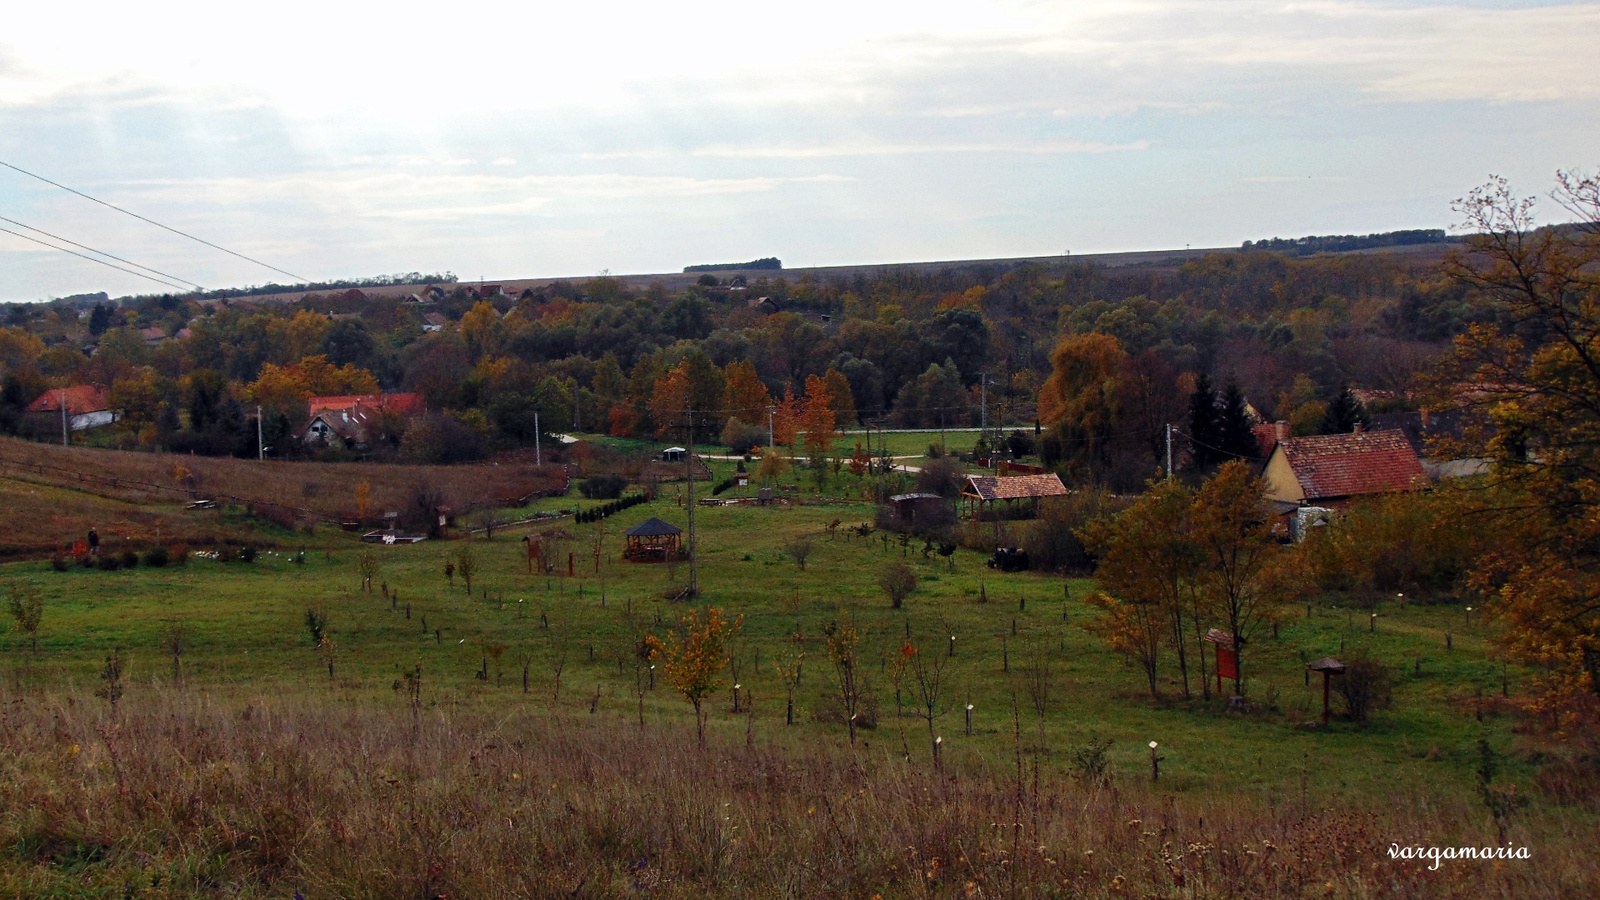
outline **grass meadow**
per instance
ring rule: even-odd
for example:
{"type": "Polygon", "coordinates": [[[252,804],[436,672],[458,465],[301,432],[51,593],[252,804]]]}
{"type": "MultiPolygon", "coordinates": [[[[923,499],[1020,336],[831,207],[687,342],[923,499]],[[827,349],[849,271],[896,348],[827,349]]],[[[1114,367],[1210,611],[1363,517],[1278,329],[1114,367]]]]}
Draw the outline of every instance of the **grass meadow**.
{"type": "Polygon", "coordinates": [[[0,585],[35,589],[45,605],[36,655],[14,627],[0,635],[5,654],[0,775],[0,894],[8,896],[552,896],[1464,896],[1592,896],[1600,881],[1588,864],[1597,830],[1593,807],[1539,790],[1541,752],[1518,708],[1532,675],[1492,658],[1489,626],[1459,605],[1387,602],[1372,610],[1295,605],[1247,651],[1252,708],[1232,712],[1221,699],[1185,698],[1169,653],[1160,701],[1149,698],[1142,670],[1088,631],[1090,580],[988,570],[978,552],[936,553],[846,531],[875,513],[860,500],[698,509],[700,601],[674,604],[690,566],[623,562],[623,530],[653,515],[687,525],[671,484],[659,499],[606,519],[597,572],[595,526],[562,521],[495,531],[495,537],[373,547],[335,530],[260,532],[275,544],[250,563],[193,557],[184,565],[110,572],[24,561],[0,567],[0,585]],[[634,662],[640,637],[667,634],[685,613],[712,604],[743,620],[725,685],[708,704],[709,746],[697,748],[690,704],[634,662]],[[1304,660],[1365,652],[1394,667],[1394,703],[1367,722],[1320,725],[1321,683],[1305,679],[1304,660]],[[1389,843],[1457,846],[1501,843],[1477,787],[1482,738],[1505,755],[1497,784],[1514,784],[1530,805],[1511,816],[1507,839],[1533,849],[1530,861],[1390,861],[1389,843]],[[846,619],[858,627],[869,702],[854,746],[838,711],[824,630],[846,619]],[[914,680],[894,675],[907,636],[926,659],[943,658],[943,681],[930,733],[914,680]],[[523,533],[554,529],[559,575],[529,575],[523,533]],[[888,563],[910,564],[919,579],[903,610],[892,610],[876,579],[888,563]],[[110,653],[126,660],[118,716],[95,693],[110,653]],[[315,648],[304,621],[309,607],[326,611],[332,651],[315,648]],[[444,565],[469,545],[478,565],[470,592],[444,565]],[[803,655],[791,726],[782,673],[803,655]],[[183,626],[180,682],[168,644],[174,624],[183,626]],[[379,561],[371,592],[362,589],[361,557],[379,561]],[[1159,741],[1160,780],[1152,783],[1150,741],[1159,741]],[[799,537],[811,544],[803,570],[791,551],[799,537]]]}

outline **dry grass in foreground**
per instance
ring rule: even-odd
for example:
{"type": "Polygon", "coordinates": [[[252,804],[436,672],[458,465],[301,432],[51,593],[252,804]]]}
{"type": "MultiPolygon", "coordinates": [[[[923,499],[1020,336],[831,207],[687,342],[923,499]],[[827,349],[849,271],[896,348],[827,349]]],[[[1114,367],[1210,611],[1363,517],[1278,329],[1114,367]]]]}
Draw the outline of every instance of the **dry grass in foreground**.
{"type": "Polygon", "coordinates": [[[261,699],[246,702],[193,690],[127,698],[115,725],[103,700],[77,693],[0,697],[0,896],[305,897],[978,897],[1576,897],[1600,893],[1590,819],[1518,823],[1510,840],[1532,848],[1532,860],[1444,862],[1438,871],[1387,856],[1391,841],[1449,846],[1495,844],[1493,829],[1474,796],[1443,806],[1397,798],[1381,809],[1319,809],[1291,794],[1272,807],[1221,796],[1168,796],[1144,784],[1096,786],[1065,777],[1049,762],[1036,779],[1026,752],[998,771],[964,770],[952,759],[941,777],[921,763],[838,747],[788,753],[735,740],[698,750],[691,729],[639,728],[622,718],[462,712],[359,707],[261,699]]]}

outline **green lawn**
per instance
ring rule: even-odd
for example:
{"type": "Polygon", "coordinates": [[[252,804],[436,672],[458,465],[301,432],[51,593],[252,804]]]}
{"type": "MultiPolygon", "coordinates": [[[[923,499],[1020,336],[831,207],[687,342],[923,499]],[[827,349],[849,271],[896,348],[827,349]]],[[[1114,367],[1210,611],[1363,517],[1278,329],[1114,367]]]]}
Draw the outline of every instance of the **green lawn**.
{"type": "MultiPolygon", "coordinates": [[[[735,652],[739,681],[757,700],[756,732],[779,743],[844,742],[844,727],[815,721],[832,681],[822,634],[826,625],[848,614],[866,634],[862,658],[877,698],[879,725],[862,739],[928,754],[927,726],[920,718],[896,718],[892,666],[909,628],[921,653],[948,654],[951,634],[956,638],[936,727],[952,763],[1003,767],[1013,746],[1013,702],[1028,741],[1037,727],[1023,670],[1028,659],[1047,658],[1054,676],[1046,715],[1048,742],[1060,767],[1091,733],[1112,739],[1112,764],[1131,777],[1148,771],[1148,740],[1162,743],[1164,784],[1176,791],[1355,794],[1376,798],[1404,789],[1426,793],[1470,791],[1480,735],[1510,748],[1510,719],[1496,714],[1502,669],[1490,659],[1483,627],[1454,606],[1385,606],[1374,636],[1365,611],[1288,608],[1276,640],[1268,629],[1246,656],[1255,713],[1228,713],[1221,702],[1184,701],[1169,655],[1162,703],[1149,700],[1142,672],[1085,630],[1089,581],[988,571],[978,553],[958,551],[953,573],[938,555],[846,534],[845,526],[872,520],[873,507],[839,500],[831,505],[698,508],[702,600],[744,618],[735,652]],[[1328,730],[1303,726],[1320,715],[1320,683],[1306,686],[1301,659],[1366,651],[1396,667],[1395,704],[1364,727],[1336,720],[1328,730]],[[891,560],[910,563],[921,581],[904,611],[893,611],[875,582],[880,568],[891,560]],[[783,725],[783,690],[774,664],[806,653],[796,727],[783,725]],[[803,572],[785,550],[787,541],[810,535],[814,547],[803,572]],[[964,706],[974,704],[975,736],[964,734],[964,706]],[[836,519],[844,523],[830,539],[825,527],[836,519]]],[[[471,543],[481,567],[471,596],[444,576],[444,560],[467,544],[461,540],[373,548],[383,563],[377,582],[398,593],[398,602],[359,592],[358,560],[365,547],[341,532],[281,538],[282,546],[249,564],[194,558],[184,568],[55,572],[39,562],[0,567],[0,583],[32,582],[46,601],[37,659],[14,628],[2,636],[16,684],[92,683],[106,654],[116,647],[130,659],[131,691],[164,689],[173,667],[161,644],[171,622],[182,621],[191,645],[182,662],[188,680],[251,694],[301,694],[346,702],[399,703],[390,686],[402,669],[422,665],[428,703],[516,707],[551,704],[557,661],[565,657],[560,704],[586,712],[598,688],[605,715],[635,715],[631,646],[642,630],[661,634],[691,608],[662,599],[685,582],[689,567],[621,562],[622,531],[652,515],[687,524],[670,484],[661,499],[608,519],[600,573],[593,571],[593,525],[545,524],[569,531],[576,576],[529,577],[519,528],[471,543]],[[305,611],[315,605],[330,612],[336,678],[331,681],[304,625],[305,611]],[[487,681],[476,678],[487,644],[506,648],[487,681]],[[528,653],[533,695],[523,696],[517,658],[528,653]],[[297,563],[298,539],[313,545],[297,563]]],[[[661,683],[645,699],[647,717],[692,728],[688,705],[661,683]]],[[[749,722],[733,715],[727,690],[712,707],[712,727],[742,734],[749,722]]],[[[1512,691],[1524,685],[1524,673],[1511,669],[1512,691]]],[[[561,502],[578,509],[593,504],[574,496],[561,502]]]]}

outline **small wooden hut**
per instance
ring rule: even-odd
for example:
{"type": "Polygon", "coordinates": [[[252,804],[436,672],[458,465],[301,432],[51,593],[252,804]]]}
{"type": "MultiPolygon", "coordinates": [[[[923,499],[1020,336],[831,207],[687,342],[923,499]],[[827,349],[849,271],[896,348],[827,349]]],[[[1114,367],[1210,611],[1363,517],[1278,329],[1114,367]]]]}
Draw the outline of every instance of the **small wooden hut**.
{"type": "Polygon", "coordinates": [[[657,517],[653,517],[625,532],[627,542],[625,558],[634,562],[660,562],[681,555],[681,529],[657,517]]]}

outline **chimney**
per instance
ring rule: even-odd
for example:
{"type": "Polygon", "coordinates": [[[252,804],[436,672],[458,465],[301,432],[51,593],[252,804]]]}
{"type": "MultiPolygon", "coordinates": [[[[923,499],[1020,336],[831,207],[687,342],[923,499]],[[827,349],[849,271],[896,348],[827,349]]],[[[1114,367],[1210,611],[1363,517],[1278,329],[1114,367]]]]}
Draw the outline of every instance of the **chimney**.
{"type": "Polygon", "coordinates": [[[1357,435],[1361,435],[1364,431],[1364,427],[1362,423],[1358,422],[1354,424],[1353,433],[1357,435]]]}
{"type": "Polygon", "coordinates": [[[1274,424],[1276,441],[1283,442],[1289,439],[1291,435],[1290,424],[1285,420],[1277,420],[1274,424]]]}

